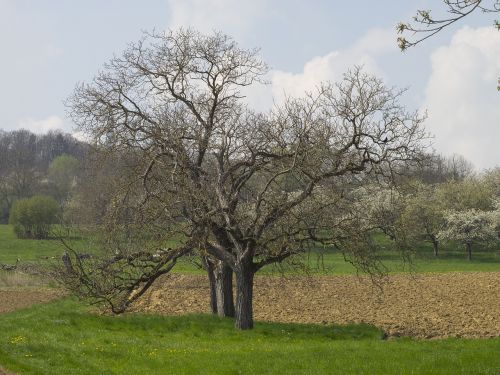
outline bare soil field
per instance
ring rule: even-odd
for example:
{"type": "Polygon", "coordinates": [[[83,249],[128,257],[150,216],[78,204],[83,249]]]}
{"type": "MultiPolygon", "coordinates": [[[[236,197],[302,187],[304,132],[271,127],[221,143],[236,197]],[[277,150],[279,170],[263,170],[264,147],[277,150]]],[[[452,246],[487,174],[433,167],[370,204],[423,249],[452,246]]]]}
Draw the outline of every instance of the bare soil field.
{"type": "MultiPolygon", "coordinates": [[[[389,336],[409,336],[421,338],[467,337],[472,338],[500,336],[500,272],[441,273],[440,274],[390,275],[379,288],[366,277],[348,276],[300,277],[256,277],[255,282],[254,312],[256,320],[284,322],[329,324],[366,323],[382,328],[389,336]]],[[[208,312],[208,283],[203,276],[170,275],[160,280],[131,310],[138,312],[176,314],[208,312]]]]}
{"type": "MultiPolygon", "coordinates": [[[[62,292],[54,289],[39,289],[7,288],[0,288],[0,313],[8,312],[23,308],[28,307],[34,304],[47,302],[60,297],[64,294],[62,292]]],[[[0,370],[0,375],[2,374],[1,369],[0,370]]]]}
{"type": "MultiPolygon", "coordinates": [[[[254,312],[256,320],[283,322],[329,324],[366,323],[382,328],[389,336],[411,336],[421,338],[467,337],[471,338],[500,336],[500,272],[459,272],[438,274],[391,275],[379,286],[373,284],[369,278],[352,276],[294,277],[256,277],[255,282],[254,312]]],[[[208,284],[204,276],[176,275],[165,276],[131,308],[133,312],[177,314],[208,312],[208,284]]],[[[7,312],[52,300],[61,297],[63,293],[54,289],[22,289],[0,288],[0,313],[7,312]]]]}

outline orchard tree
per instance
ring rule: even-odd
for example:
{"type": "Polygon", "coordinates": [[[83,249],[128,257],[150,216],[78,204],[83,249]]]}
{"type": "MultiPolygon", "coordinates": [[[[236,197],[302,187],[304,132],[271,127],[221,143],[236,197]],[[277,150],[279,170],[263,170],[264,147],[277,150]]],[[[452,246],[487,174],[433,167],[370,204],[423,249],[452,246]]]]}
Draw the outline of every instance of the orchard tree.
{"type": "MultiPolygon", "coordinates": [[[[253,280],[255,274],[266,265],[282,261],[295,254],[303,252],[312,241],[326,241],[331,214],[336,208],[339,196],[327,190],[333,185],[350,181],[361,175],[390,176],[392,169],[421,156],[422,142],[426,135],[422,127],[423,118],[417,113],[408,113],[399,102],[402,92],[387,87],[378,79],[356,68],[346,73],[338,84],[326,83],[302,98],[289,98],[268,113],[256,113],[246,106],[240,89],[263,81],[267,68],[256,51],[242,49],[228,36],[218,33],[203,35],[194,30],[181,30],[164,34],[147,34],[140,42],[131,45],[122,55],[111,60],[91,83],[79,85],[68,103],[73,120],[100,148],[134,154],[138,160],[129,169],[130,181],[122,186],[123,197],[133,195],[134,210],[143,213],[151,226],[182,229],[188,246],[215,264],[214,270],[223,269],[236,276],[235,326],[241,329],[253,328],[253,280]]],[[[171,248],[159,255],[167,257],[177,250],[171,248]]]]}
{"type": "Polygon", "coordinates": [[[468,209],[460,211],[449,211],[445,213],[446,226],[439,234],[439,239],[453,240],[461,242],[465,245],[469,260],[472,260],[472,246],[477,243],[483,243],[498,240],[498,234],[495,229],[497,225],[495,211],[485,211],[474,209],[468,209]]]}
{"type": "Polygon", "coordinates": [[[381,231],[392,240],[398,242],[404,239],[402,223],[402,215],[405,208],[405,197],[403,193],[389,186],[369,185],[361,188],[356,191],[357,198],[354,204],[355,209],[359,212],[359,215],[364,214],[368,220],[372,229],[377,229],[381,231]]]}
{"type": "Polygon", "coordinates": [[[436,195],[436,187],[433,185],[418,184],[413,193],[408,195],[402,217],[405,226],[415,239],[423,239],[430,242],[433,247],[434,254],[437,258],[439,250],[439,242],[438,233],[444,229],[445,221],[444,215],[445,207],[443,201],[436,195]]]}

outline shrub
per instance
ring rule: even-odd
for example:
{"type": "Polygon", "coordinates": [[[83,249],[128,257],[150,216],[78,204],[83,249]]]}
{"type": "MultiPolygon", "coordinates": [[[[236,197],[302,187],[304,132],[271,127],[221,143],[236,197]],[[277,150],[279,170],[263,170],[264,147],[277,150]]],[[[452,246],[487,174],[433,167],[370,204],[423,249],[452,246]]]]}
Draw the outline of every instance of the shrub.
{"type": "Polygon", "coordinates": [[[38,195],[27,199],[22,199],[15,202],[11,209],[9,220],[9,224],[13,225],[15,234],[19,238],[26,238],[43,239],[48,237],[51,226],[57,222],[59,207],[56,201],[52,198],[47,196],[38,195]]]}

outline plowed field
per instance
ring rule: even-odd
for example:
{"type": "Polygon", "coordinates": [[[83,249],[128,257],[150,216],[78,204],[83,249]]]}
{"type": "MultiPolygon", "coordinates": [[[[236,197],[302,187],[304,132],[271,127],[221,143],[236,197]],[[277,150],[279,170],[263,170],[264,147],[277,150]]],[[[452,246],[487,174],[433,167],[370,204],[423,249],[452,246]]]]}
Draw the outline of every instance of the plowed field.
{"type": "MultiPolygon", "coordinates": [[[[284,322],[330,324],[359,323],[363,322],[379,326],[390,336],[402,335],[423,338],[466,337],[500,337],[500,272],[472,272],[466,273],[422,274],[411,275],[391,275],[379,286],[372,284],[369,278],[352,276],[296,277],[257,277],[255,281],[254,314],[256,320],[284,322]]],[[[159,280],[154,288],[133,306],[132,311],[167,314],[178,314],[208,312],[208,284],[204,276],[171,275],[159,280]]],[[[26,307],[36,303],[46,302],[61,296],[61,292],[54,290],[0,290],[0,313],[26,307]]]]}
{"type": "MultiPolygon", "coordinates": [[[[4,290],[0,289],[0,313],[8,312],[23,308],[28,307],[34,304],[46,302],[62,296],[60,291],[52,289],[36,289],[38,290],[26,289],[4,290]]],[[[1,368],[0,370],[0,375],[1,375],[1,368]]]]}
{"type": "MultiPolygon", "coordinates": [[[[372,284],[369,278],[352,276],[298,277],[283,278],[279,277],[259,277],[255,279],[254,315],[256,320],[285,322],[330,324],[355,323],[368,323],[380,327],[390,336],[402,335],[423,338],[466,337],[491,337],[500,336],[500,272],[456,273],[404,275],[392,275],[379,287],[372,284]]],[[[204,276],[171,275],[164,278],[133,307],[133,311],[153,313],[178,314],[200,312],[208,312],[208,284],[204,276]]]]}

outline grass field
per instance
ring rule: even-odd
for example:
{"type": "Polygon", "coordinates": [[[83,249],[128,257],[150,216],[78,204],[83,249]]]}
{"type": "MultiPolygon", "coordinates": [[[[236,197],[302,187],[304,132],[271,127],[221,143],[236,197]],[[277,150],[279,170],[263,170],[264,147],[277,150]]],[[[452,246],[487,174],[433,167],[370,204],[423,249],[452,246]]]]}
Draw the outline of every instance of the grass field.
{"type": "MultiPolygon", "coordinates": [[[[257,322],[254,331],[235,331],[232,320],[203,315],[176,317],[132,314],[118,317],[102,316],[91,313],[82,303],[69,298],[62,300],[0,315],[0,366],[23,374],[291,374],[500,374],[500,339],[452,339],[427,341],[404,338],[384,340],[382,331],[375,327],[364,325],[335,326],[317,325],[282,324],[257,322]]],[[[500,255],[497,249],[477,249],[471,263],[466,258],[465,250],[453,244],[444,245],[438,260],[434,258],[431,247],[424,243],[419,245],[410,268],[391,247],[391,243],[382,237],[378,239],[381,248],[380,257],[390,272],[414,271],[422,272],[473,271],[500,271],[500,255]]],[[[59,257],[65,249],[57,240],[36,241],[16,239],[10,226],[0,225],[0,263],[14,263],[18,257],[23,261],[43,261],[48,257],[59,257]]],[[[323,249],[317,249],[301,259],[310,267],[313,274],[350,274],[356,271],[340,254],[323,249]]],[[[175,269],[180,273],[204,273],[192,263],[183,260],[175,269]]],[[[262,270],[262,275],[280,273],[279,269],[269,267],[262,270]]],[[[284,273],[296,272],[290,266],[284,266],[284,273]]],[[[15,282],[10,289],[19,287],[15,282]]]]}
{"type": "Polygon", "coordinates": [[[46,257],[50,257],[55,256],[60,257],[64,250],[62,244],[57,240],[41,240],[17,239],[10,225],[0,225],[0,263],[15,263],[18,258],[22,261],[35,261],[40,260],[46,257]]]}
{"type": "MultiPolygon", "coordinates": [[[[435,257],[430,243],[423,242],[417,245],[409,260],[395,250],[391,241],[380,234],[377,238],[380,248],[378,256],[383,266],[390,273],[409,272],[442,272],[465,271],[500,271],[500,249],[488,248],[477,246],[473,254],[472,262],[467,260],[465,249],[457,243],[445,243],[441,245],[439,256],[435,257]]],[[[319,275],[339,275],[356,273],[356,268],[350,263],[345,260],[341,252],[326,248],[317,248],[291,260],[295,263],[307,266],[307,272],[319,275]]],[[[284,262],[281,266],[272,265],[264,267],[259,273],[260,275],[286,273],[305,273],[301,267],[292,266],[291,262],[284,262]]],[[[179,273],[198,274],[205,273],[193,263],[181,259],[173,271],[179,273]]]]}
{"type": "MultiPolygon", "coordinates": [[[[378,236],[377,240],[382,248],[379,254],[380,259],[389,272],[405,272],[411,270],[417,272],[481,271],[500,271],[500,249],[490,249],[478,247],[474,252],[472,261],[467,261],[464,249],[459,245],[452,243],[442,245],[438,258],[434,257],[430,244],[424,242],[418,245],[410,263],[406,261],[393,249],[390,241],[382,236],[378,236]]],[[[0,263],[15,263],[17,257],[23,261],[43,261],[47,257],[60,257],[65,249],[58,239],[44,240],[37,240],[17,239],[9,225],[0,225],[0,263]]],[[[318,248],[293,260],[299,263],[307,265],[309,273],[330,275],[341,274],[351,274],[356,272],[355,267],[345,261],[341,253],[327,248],[318,248]]],[[[280,267],[268,266],[261,270],[260,274],[299,273],[304,271],[293,266],[286,262],[280,267]]],[[[192,262],[181,260],[172,271],[179,273],[196,274],[205,273],[192,262]]]]}
{"type": "Polygon", "coordinates": [[[453,339],[426,341],[403,339],[383,340],[381,331],[374,327],[363,325],[336,326],[277,324],[258,322],[254,331],[235,331],[231,320],[202,315],[190,315],[182,317],[168,317],[133,315],[114,317],[92,315],[75,300],[67,299],[3,315],[0,319],[0,363],[8,369],[25,374],[270,374],[499,374],[500,369],[500,338],[484,340],[453,339]]]}

